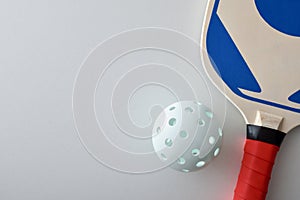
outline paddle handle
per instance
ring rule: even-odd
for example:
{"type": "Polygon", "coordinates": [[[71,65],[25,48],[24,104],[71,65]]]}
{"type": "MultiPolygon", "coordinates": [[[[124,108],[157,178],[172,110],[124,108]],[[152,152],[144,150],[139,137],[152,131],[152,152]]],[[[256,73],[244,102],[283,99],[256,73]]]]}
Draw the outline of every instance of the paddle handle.
{"type": "Polygon", "coordinates": [[[266,195],[268,190],[269,181],[271,177],[272,170],[274,163],[279,147],[275,145],[270,144],[258,141],[247,139],[245,145],[244,150],[244,154],[239,176],[235,191],[234,200],[265,200],[266,195]]]}
{"type": "Polygon", "coordinates": [[[277,153],[284,138],[286,134],[277,130],[260,126],[252,125],[247,125],[247,139],[244,148],[244,154],[234,196],[233,200],[265,200],[267,194],[269,182],[271,178],[272,169],[276,158],[277,153]]]}

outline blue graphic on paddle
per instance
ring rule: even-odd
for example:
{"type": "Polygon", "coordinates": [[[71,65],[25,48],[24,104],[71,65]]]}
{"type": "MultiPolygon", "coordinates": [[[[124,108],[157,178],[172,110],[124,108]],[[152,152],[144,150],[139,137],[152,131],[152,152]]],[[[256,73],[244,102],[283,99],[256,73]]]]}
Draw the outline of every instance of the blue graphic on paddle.
{"type": "Polygon", "coordinates": [[[279,31],[288,35],[295,36],[300,36],[300,1],[298,0],[255,0],[256,7],[259,12],[261,16],[270,26],[279,31]]]}
{"type": "MultiPolygon", "coordinates": [[[[214,6],[211,18],[207,32],[207,42],[206,40],[207,51],[210,56],[212,65],[226,84],[236,95],[249,100],[295,112],[300,113],[300,109],[281,104],[267,100],[261,99],[243,94],[240,90],[241,89],[259,93],[262,89],[236,46],[236,45],[225,28],[217,14],[217,11],[220,0],[216,0],[214,6]]],[[[299,37],[300,35],[300,1],[292,0],[281,1],[279,0],[266,1],[260,0],[255,0],[256,5],[259,12],[262,17],[270,26],[278,31],[288,35],[299,37]]],[[[288,97],[289,101],[300,104],[300,90],[288,97]]]]}

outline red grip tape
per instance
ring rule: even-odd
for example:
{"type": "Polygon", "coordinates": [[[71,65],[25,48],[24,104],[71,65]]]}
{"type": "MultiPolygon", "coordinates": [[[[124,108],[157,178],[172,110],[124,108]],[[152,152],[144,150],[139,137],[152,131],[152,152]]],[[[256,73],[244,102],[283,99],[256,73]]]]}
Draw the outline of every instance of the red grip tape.
{"type": "Polygon", "coordinates": [[[233,200],[265,200],[268,189],[269,181],[271,177],[272,170],[277,153],[279,151],[279,147],[274,145],[254,140],[247,139],[245,145],[244,150],[244,154],[241,168],[237,183],[233,200]]]}

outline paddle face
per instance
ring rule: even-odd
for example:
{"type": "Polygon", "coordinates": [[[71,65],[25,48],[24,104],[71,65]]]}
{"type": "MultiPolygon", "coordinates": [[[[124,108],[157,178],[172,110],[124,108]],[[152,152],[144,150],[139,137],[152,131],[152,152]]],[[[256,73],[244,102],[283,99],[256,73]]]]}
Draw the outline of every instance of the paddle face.
{"type": "Polygon", "coordinates": [[[287,132],[296,126],[300,123],[300,47],[300,11],[300,2],[296,1],[292,2],[288,1],[283,2],[279,0],[274,0],[270,3],[260,0],[247,0],[243,1],[237,0],[211,0],[208,4],[201,42],[202,46],[204,50],[202,55],[204,64],[206,71],[214,83],[219,87],[223,87],[224,82],[226,95],[240,110],[243,114],[248,124],[254,124],[257,110],[283,117],[283,121],[279,129],[280,131],[287,132]]]}

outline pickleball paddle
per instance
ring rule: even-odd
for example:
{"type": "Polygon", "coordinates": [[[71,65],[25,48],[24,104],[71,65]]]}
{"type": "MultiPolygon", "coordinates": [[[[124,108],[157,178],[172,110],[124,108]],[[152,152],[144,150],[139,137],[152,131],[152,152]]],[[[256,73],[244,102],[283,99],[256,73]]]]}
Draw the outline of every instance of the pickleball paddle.
{"type": "Polygon", "coordinates": [[[247,139],[245,143],[243,159],[233,199],[238,200],[264,200],[267,194],[269,181],[271,177],[272,169],[277,153],[286,134],[300,123],[300,19],[300,1],[285,1],[275,0],[271,1],[253,0],[209,0],[207,7],[201,40],[202,56],[205,69],[211,80],[224,92],[226,96],[241,112],[247,124],[247,139]]]}

